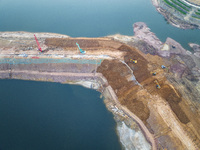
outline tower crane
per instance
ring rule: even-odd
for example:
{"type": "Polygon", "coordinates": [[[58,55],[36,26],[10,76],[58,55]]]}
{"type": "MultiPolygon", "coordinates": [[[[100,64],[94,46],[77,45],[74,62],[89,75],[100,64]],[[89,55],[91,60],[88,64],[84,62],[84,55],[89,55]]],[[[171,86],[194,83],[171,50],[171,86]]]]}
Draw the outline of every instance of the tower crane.
{"type": "Polygon", "coordinates": [[[38,46],[38,49],[41,53],[42,51],[42,50],[36,36],[35,37],[35,33],[34,36],[38,46]]]}

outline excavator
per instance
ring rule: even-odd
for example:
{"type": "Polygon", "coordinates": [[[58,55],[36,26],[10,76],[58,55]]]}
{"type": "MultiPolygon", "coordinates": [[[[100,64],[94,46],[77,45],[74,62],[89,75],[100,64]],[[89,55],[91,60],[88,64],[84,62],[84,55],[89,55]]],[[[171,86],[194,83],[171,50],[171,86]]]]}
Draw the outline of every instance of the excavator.
{"type": "Polygon", "coordinates": [[[156,82],[156,88],[159,89],[161,88],[160,85],[156,79],[154,82],[155,84],[156,82]]]}
{"type": "Polygon", "coordinates": [[[130,61],[136,64],[137,62],[137,60],[130,59],[130,61]]]}
{"type": "Polygon", "coordinates": [[[38,46],[38,49],[41,53],[42,51],[42,50],[36,36],[35,37],[35,33],[34,36],[38,46]]]}
{"type": "Polygon", "coordinates": [[[77,42],[76,45],[77,45],[80,52],[80,53],[85,54],[87,52],[83,50],[82,50],[77,42]]]}
{"type": "Polygon", "coordinates": [[[149,72],[153,75],[151,76],[156,76],[157,73],[152,71],[153,72],[149,72]]]}

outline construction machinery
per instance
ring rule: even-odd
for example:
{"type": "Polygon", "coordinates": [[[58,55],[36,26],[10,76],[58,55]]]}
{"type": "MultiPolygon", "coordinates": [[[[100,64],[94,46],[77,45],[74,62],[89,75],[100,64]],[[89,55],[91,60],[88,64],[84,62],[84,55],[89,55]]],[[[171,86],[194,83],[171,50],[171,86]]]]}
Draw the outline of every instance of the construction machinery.
{"type": "Polygon", "coordinates": [[[150,73],[154,76],[156,76],[157,73],[156,72],[152,72],[150,73]]]}
{"type": "Polygon", "coordinates": [[[167,68],[163,65],[160,67],[163,69],[167,68]]]}
{"type": "Polygon", "coordinates": [[[165,70],[169,73],[169,71],[168,67],[167,67],[163,65],[160,67],[165,70]]]}
{"type": "Polygon", "coordinates": [[[156,88],[159,89],[161,88],[160,85],[156,79],[154,82],[155,84],[156,82],[156,88]]]}
{"type": "Polygon", "coordinates": [[[80,52],[80,53],[85,54],[87,52],[83,50],[82,50],[77,42],[76,45],[77,45],[80,52]]]}
{"type": "Polygon", "coordinates": [[[137,60],[130,59],[130,61],[136,64],[137,62],[137,60]]]}
{"type": "Polygon", "coordinates": [[[38,49],[41,53],[42,51],[42,50],[36,36],[35,37],[35,33],[34,36],[38,46],[38,49]]]}

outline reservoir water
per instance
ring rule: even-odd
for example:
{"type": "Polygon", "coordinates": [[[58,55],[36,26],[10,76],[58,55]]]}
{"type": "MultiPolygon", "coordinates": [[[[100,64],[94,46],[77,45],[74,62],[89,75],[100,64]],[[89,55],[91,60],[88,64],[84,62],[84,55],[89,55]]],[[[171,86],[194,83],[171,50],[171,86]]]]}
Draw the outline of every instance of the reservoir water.
{"type": "Polygon", "coordinates": [[[109,35],[118,33],[126,35],[133,35],[132,23],[140,21],[145,22],[158,37],[164,42],[168,36],[181,43],[185,48],[189,49],[188,42],[194,42],[200,44],[200,30],[185,30],[174,27],[166,22],[163,16],[158,13],[153,5],[152,6],[151,0],[83,0],[36,0],[32,1],[22,0],[0,0],[0,31],[19,31],[42,32],[52,32],[57,33],[66,34],[73,37],[96,37],[109,35]]]}
{"type": "Polygon", "coordinates": [[[111,113],[107,111],[102,99],[99,98],[100,93],[93,90],[87,89],[80,86],[70,85],[57,83],[39,82],[16,80],[0,80],[0,150],[120,150],[121,148],[118,138],[115,132],[115,126],[116,124],[111,113]]]}

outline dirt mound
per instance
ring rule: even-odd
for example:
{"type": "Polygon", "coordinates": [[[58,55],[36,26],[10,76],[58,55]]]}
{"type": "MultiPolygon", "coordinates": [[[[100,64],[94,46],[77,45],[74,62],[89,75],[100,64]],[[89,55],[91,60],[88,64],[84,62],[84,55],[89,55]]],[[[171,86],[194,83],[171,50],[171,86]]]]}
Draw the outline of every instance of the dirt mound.
{"type": "MultiPolygon", "coordinates": [[[[125,61],[130,67],[132,69],[137,81],[143,85],[143,86],[149,93],[159,95],[168,102],[172,110],[176,115],[179,120],[183,123],[186,124],[190,121],[184,112],[179,105],[179,103],[182,99],[180,94],[175,92],[169,85],[165,84],[164,83],[165,78],[163,78],[163,81],[159,81],[161,86],[161,89],[157,89],[155,83],[156,77],[153,77],[148,69],[148,63],[149,63],[141,54],[137,52],[137,50],[126,45],[123,45],[118,48],[118,50],[126,52],[124,59],[125,61]],[[137,63],[133,63],[130,59],[137,60],[137,63]]],[[[114,60],[115,61],[111,61],[105,60],[98,69],[97,71],[102,73],[107,79],[109,83],[115,91],[119,99],[119,101],[135,114],[145,123],[149,116],[149,111],[145,101],[141,101],[136,97],[137,93],[138,87],[132,83],[127,80],[126,76],[130,73],[127,69],[125,65],[118,61],[114,60]]]]}
{"type": "Polygon", "coordinates": [[[144,122],[146,121],[146,120],[149,116],[149,111],[143,103],[143,102],[136,99],[136,96],[135,98],[138,89],[138,85],[135,85],[133,81],[129,81],[127,80],[127,76],[131,73],[129,69],[122,63],[116,60],[108,61],[110,60],[104,60],[101,65],[101,66],[98,67],[97,72],[101,72],[108,81],[108,82],[112,87],[116,93],[118,97],[121,104],[124,105],[131,111],[135,114],[144,122]],[[143,111],[146,110],[148,111],[143,111]]]}
{"type": "MultiPolygon", "coordinates": [[[[135,114],[144,122],[146,122],[146,118],[147,120],[149,116],[149,111],[146,105],[135,97],[138,89],[138,85],[135,85],[133,81],[128,82],[127,77],[131,73],[129,69],[124,64],[120,62],[115,60],[111,61],[105,60],[98,69],[97,71],[102,73],[107,79],[109,83],[115,91],[118,97],[120,102],[124,105],[131,111],[135,114]]],[[[126,45],[123,45],[118,48],[118,50],[123,51],[126,53],[124,58],[126,63],[130,66],[137,80],[137,81],[141,82],[146,79],[150,77],[150,74],[147,67],[147,62],[144,57],[139,54],[136,50],[136,49],[130,47],[126,45]],[[134,59],[138,61],[137,65],[130,61],[130,59],[134,59]]]]}
{"type": "Polygon", "coordinates": [[[141,82],[150,77],[150,73],[149,73],[147,64],[148,64],[147,60],[137,52],[135,48],[132,48],[126,45],[123,45],[118,49],[126,52],[126,54],[124,58],[125,62],[130,66],[133,71],[136,78],[138,82],[141,82]],[[136,64],[131,61],[131,59],[136,60],[137,60],[137,63],[136,64]]]}
{"type": "Polygon", "coordinates": [[[164,98],[169,104],[171,108],[178,118],[182,123],[186,124],[191,121],[189,119],[186,115],[182,109],[179,105],[179,102],[183,101],[182,100],[181,96],[180,94],[175,92],[169,85],[164,85],[159,91],[160,94],[162,98],[164,98]]]}
{"type": "Polygon", "coordinates": [[[99,51],[103,53],[106,51],[110,51],[117,50],[122,44],[122,43],[114,41],[110,39],[106,38],[71,38],[49,38],[45,39],[45,45],[49,46],[47,47],[52,49],[56,48],[60,48],[67,49],[73,51],[73,50],[77,50],[78,47],[77,47],[76,43],[78,43],[80,47],[84,50],[91,51],[89,52],[95,51],[99,51]]]}
{"type": "Polygon", "coordinates": [[[116,95],[121,96],[118,94],[128,83],[128,81],[126,77],[129,73],[130,72],[126,66],[120,62],[116,60],[104,60],[101,65],[101,66],[98,67],[97,72],[101,72],[108,81],[108,82],[115,91],[117,91],[116,95]]]}
{"type": "Polygon", "coordinates": [[[74,48],[72,47],[77,47],[76,43],[78,43],[79,44],[81,48],[99,47],[99,43],[98,40],[86,39],[79,39],[73,38],[75,39],[67,38],[47,38],[45,41],[45,45],[49,46],[50,47],[60,47],[65,48],[69,47],[74,48]]]}

